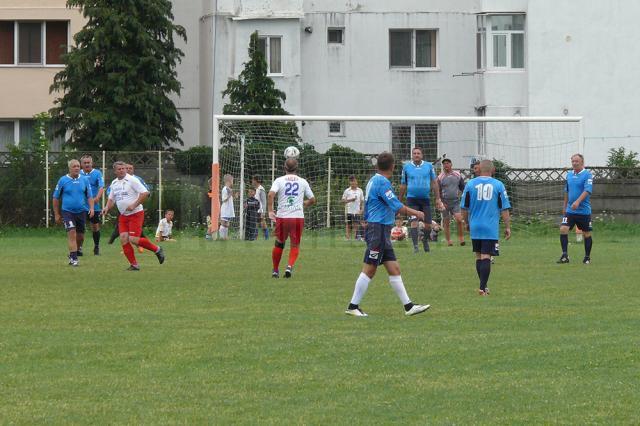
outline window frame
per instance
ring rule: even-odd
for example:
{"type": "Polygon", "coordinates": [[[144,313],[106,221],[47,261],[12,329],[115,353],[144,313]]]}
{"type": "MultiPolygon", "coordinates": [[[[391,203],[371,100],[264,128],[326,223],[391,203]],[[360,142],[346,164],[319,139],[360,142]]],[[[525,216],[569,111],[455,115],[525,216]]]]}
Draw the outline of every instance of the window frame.
{"type": "MultiPolygon", "coordinates": [[[[0,68],[56,68],[65,67],[64,63],[56,64],[47,63],[47,49],[46,42],[47,20],[13,20],[13,58],[13,63],[9,64],[0,64],[0,68]],[[41,59],[40,63],[23,63],[19,62],[19,45],[19,37],[20,39],[19,26],[20,23],[40,23],[40,39],[41,43],[40,50],[41,59]]],[[[48,20],[51,21],[60,21],[66,23],[66,53],[69,52],[70,41],[71,37],[70,32],[70,20],[48,20]]]]}
{"type": "Polygon", "coordinates": [[[343,46],[345,43],[345,27],[327,27],[327,44],[330,46],[343,46]],[[331,41],[329,35],[331,31],[339,31],[341,35],[341,41],[339,42],[331,41]]]}
{"type": "Polygon", "coordinates": [[[283,46],[283,35],[259,35],[258,38],[260,40],[265,40],[265,59],[267,63],[267,75],[271,77],[272,76],[284,76],[283,68],[284,70],[283,62],[282,58],[283,58],[282,52],[283,46]],[[271,39],[276,39],[280,39],[280,72],[276,73],[271,72],[271,39]]]}
{"type": "Polygon", "coordinates": [[[439,46],[440,42],[439,28],[389,28],[388,32],[389,62],[389,70],[412,71],[440,71],[440,50],[439,46]],[[411,32],[411,65],[408,66],[404,65],[391,65],[392,57],[391,34],[393,32],[411,32]],[[416,66],[417,58],[417,31],[426,31],[435,33],[434,41],[435,47],[435,66],[429,67],[422,67],[416,66]]]}
{"type": "MultiPolygon", "coordinates": [[[[391,152],[394,152],[393,141],[393,133],[394,127],[410,127],[410,145],[409,154],[416,146],[416,134],[417,136],[416,126],[427,125],[431,125],[435,126],[435,136],[436,134],[435,149],[436,159],[438,158],[439,150],[440,134],[441,126],[439,122],[391,122],[389,128],[389,132],[390,148],[391,152]]],[[[407,159],[397,159],[397,164],[401,164],[403,161],[407,161],[407,159]]],[[[425,157],[424,161],[432,162],[425,157]]],[[[408,160],[411,161],[411,156],[409,156],[408,160]]]]}
{"type": "Polygon", "coordinates": [[[343,121],[331,121],[329,122],[328,123],[328,136],[331,137],[345,137],[345,122],[343,121]],[[340,131],[338,132],[332,132],[331,127],[332,123],[333,124],[337,122],[340,126],[340,131]]]}
{"type": "Polygon", "coordinates": [[[477,62],[476,66],[480,65],[483,67],[477,69],[498,72],[526,72],[527,64],[526,36],[527,28],[526,12],[506,12],[504,13],[491,13],[477,15],[477,38],[476,45],[478,49],[478,38],[481,44],[480,51],[481,57],[477,62]],[[500,16],[522,16],[524,21],[522,30],[492,30],[491,24],[492,18],[500,16]],[[505,66],[496,66],[494,60],[494,38],[504,36],[506,39],[505,47],[506,51],[505,66]],[[522,67],[513,68],[512,46],[513,38],[515,34],[522,34],[522,45],[523,56],[522,67]]]}

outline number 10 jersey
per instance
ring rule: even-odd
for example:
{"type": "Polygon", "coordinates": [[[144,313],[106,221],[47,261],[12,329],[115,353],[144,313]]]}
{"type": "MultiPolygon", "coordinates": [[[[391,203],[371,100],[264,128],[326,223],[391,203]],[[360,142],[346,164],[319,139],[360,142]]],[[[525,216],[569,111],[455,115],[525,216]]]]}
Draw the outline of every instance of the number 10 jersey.
{"type": "Polygon", "coordinates": [[[461,208],[469,211],[469,222],[471,238],[474,239],[499,240],[499,223],[502,210],[511,208],[507,192],[503,183],[496,179],[486,176],[481,176],[470,180],[466,185],[462,197],[461,204],[461,208]]]}
{"type": "Polygon", "coordinates": [[[305,179],[293,174],[288,174],[275,179],[269,191],[277,194],[278,203],[276,216],[280,218],[304,218],[303,206],[304,198],[312,198],[314,195],[308,183],[305,179]]]}

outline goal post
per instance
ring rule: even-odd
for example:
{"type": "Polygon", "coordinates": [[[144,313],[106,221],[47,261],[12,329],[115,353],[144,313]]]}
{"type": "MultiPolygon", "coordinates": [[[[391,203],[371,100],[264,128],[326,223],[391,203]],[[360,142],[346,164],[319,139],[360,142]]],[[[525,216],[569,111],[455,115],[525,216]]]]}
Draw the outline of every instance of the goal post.
{"type": "MultiPolygon", "coordinates": [[[[493,159],[512,170],[563,168],[568,164],[571,154],[584,151],[582,117],[495,117],[419,116],[297,116],[215,115],[213,122],[211,198],[211,233],[218,230],[220,215],[220,196],[222,176],[228,173],[234,177],[234,189],[240,193],[234,200],[235,221],[232,227],[240,238],[244,237],[244,202],[253,176],[260,176],[267,192],[274,178],[282,174],[283,152],[287,146],[296,145],[300,150],[300,175],[310,181],[318,203],[308,211],[305,226],[316,229],[343,226],[346,218],[346,204],[341,202],[342,193],[348,185],[348,177],[354,175],[362,189],[375,170],[375,158],[380,152],[391,151],[396,158],[396,170],[393,183],[397,183],[403,163],[410,160],[412,147],[422,147],[426,161],[434,161],[444,156],[452,160],[455,169],[468,171],[471,159],[493,159]]],[[[536,203],[545,190],[544,182],[520,187],[515,195],[522,197],[525,214],[554,209],[552,202],[536,203]]]]}

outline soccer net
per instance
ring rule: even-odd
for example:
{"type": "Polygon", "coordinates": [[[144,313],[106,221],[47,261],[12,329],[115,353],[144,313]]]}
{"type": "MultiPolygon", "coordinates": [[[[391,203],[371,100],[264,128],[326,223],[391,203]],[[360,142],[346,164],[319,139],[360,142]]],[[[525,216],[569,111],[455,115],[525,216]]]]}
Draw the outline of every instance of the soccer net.
{"type": "MultiPolygon", "coordinates": [[[[212,230],[217,230],[220,208],[220,195],[224,174],[233,176],[235,218],[231,225],[232,234],[242,239],[245,229],[244,206],[253,176],[258,176],[268,193],[273,179],[283,174],[284,151],[289,145],[299,148],[299,175],[308,180],[318,203],[305,211],[305,226],[311,229],[344,228],[349,205],[342,202],[343,193],[349,186],[349,177],[354,175],[363,190],[375,170],[376,156],[383,151],[392,151],[397,161],[392,184],[398,189],[403,162],[410,161],[412,148],[417,146],[423,149],[425,161],[434,162],[438,174],[441,170],[441,158],[451,158],[455,170],[460,171],[466,180],[473,177],[469,164],[476,159],[495,159],[497,170],[495,177],[503,181],[509,190],[515,218],[545,217],[559,215],[562,205],[562,175],[558,169],[570,164],[570,156],[582,149],[582,130],[580,117],[362,117],[272,116],[215,116],[212,180],[212,230]]],[[[434,219],[440,215],[434,211],[434,219]]]]}

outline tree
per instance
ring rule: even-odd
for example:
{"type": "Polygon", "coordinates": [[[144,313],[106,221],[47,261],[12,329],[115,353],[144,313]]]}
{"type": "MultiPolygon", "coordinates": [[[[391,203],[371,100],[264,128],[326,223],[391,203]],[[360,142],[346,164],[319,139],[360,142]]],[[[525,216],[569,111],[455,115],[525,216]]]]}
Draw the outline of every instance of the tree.
{"type": "Polygon", "coordinates": [[[610,148],[607,165],[608,167],[629,168],[634,168],[640,166],[640,161],[638,158],[638,153],[631,150],[630,149],[628,153],[623,146],[618,148],[610,148]]]}
{"type": "Polygon", "coordinates": [[[182,129],[180,115],[169,95],[179,95],[181,87],[174,68],[185,54],[174,45],[174,34],[186,41],[186,33],[183,27],[174,24],[170,0],[67,0],[67,7],[80,7],[88,23],[74,37],[75,45],[64,57],[65,69],[56,74],[49,92],[60,91],[64,96],[55,100],[55,107],[49,111],[60,126],[60,134],[71,131],[67,145],[84,150],[154,150],[169,146],[173,141],[182,144],[179,134],[182,129]]]}

